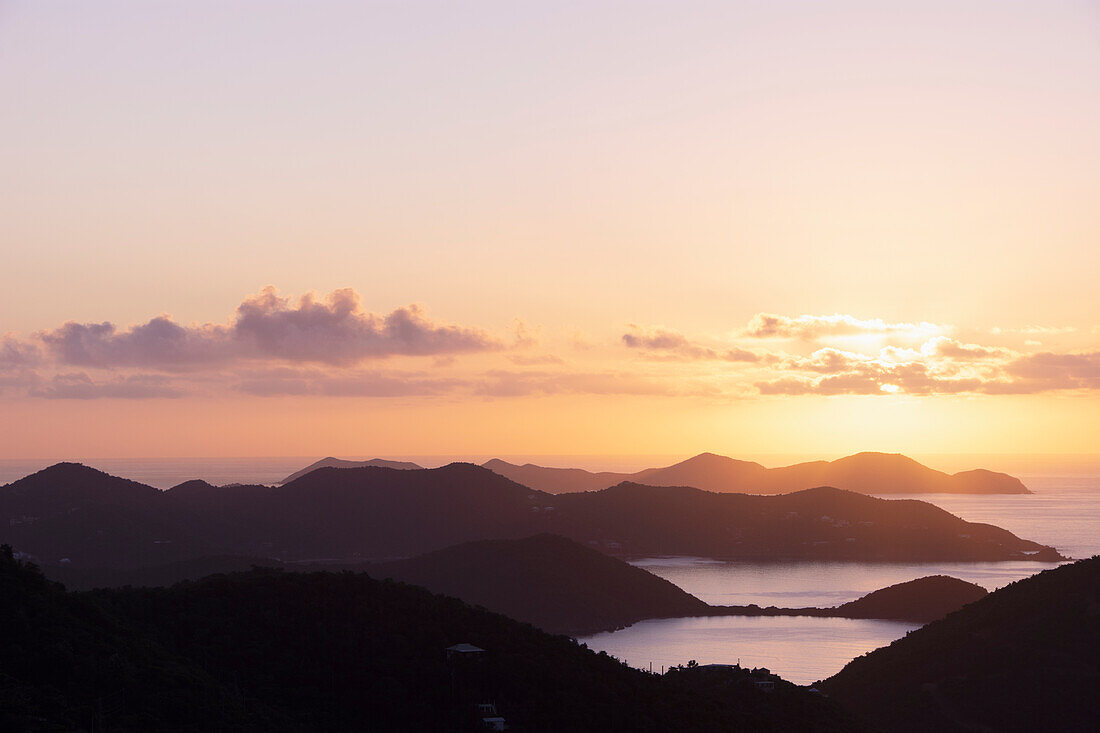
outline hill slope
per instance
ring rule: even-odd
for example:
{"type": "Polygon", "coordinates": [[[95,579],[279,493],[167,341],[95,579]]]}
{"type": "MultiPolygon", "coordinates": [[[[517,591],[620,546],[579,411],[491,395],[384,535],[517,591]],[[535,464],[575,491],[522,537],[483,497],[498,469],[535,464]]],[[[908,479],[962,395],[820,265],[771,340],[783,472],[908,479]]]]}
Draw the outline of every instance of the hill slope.
{"type": "Polygon", "coordinates": [[[631,556],[674,554],[736,559],[926,560],[1059,560],[1058,552],[989,525],[968,523],[925,502],[884,500],[824,487],[776,496],[713,493],[685,487],[658,487],[626,483],[601,491],[553,495],[530,489],[473,464],[454,464],[436,469],[402,470],[374,467],[348,469],[320,468],[282,486],[212,485],[192,480],[163,493],[136,483],[120,492],[110,484],[105,501],[97,493],[106,475],[80,466],[74,478],[66,473],[63,492],[46,481],[32,487],[23,480],[0,489],[0,541],[14,542],[42,564],[57,565],[65,559],[74,567],[137,568],[198,558],[230,555],[277,558],[282,561],[337,561],[345,563],[404,558],[475,540],[521,538],[544,532],[561,535],[612,554],[631,556]],[[89,481],[79,492],[70,483],[76,479],[89,481]],[[24,515],[28,502],[35,503],[37,515],[24,515]]]}
{"type": "Polygon", "coordinates": [[[731,559],[923,560],[991,560],[1006,559],[1055,561],[1063,558],[1053,549],[1025,540],[992,525],[969,523],[928,503],[912,500],[885,500],[825,486],[773,497],[707,492],[687,487],[659,487],[625,483],[602,491],[556,495],[553,499],[554,512],[547,518],[546,529],[582,542],[593,542],[629,556],[676,554],[731,559]]]}
{"type": "Polygon", "coordinates": [[[165,563],[188,557],[214,553],[214,545],[208,541],[207,519],[169,501],[165,493],[144,484],[112,476],[80,464],[60,463],[0,487],[0,539],[46,562],[59,563],[63,558],[79,564],[94,566],[135,566],[165,563]]]}
{"type": "Polygon", "coordinates": [[[513,731],[581,731],[858,730],[858,726],[834,703],[783,682],[768,696],[743,683],[712,690],[683,678],[648,675],[558,636],[417,588],[375,580],[360,574],[254,572],[212,578],[167,589],[67,593],[13,559],[7,546],[0,551],[0,724],[6,732],[67,730],[164,731],[480,730],[474,704],[493,700],[513,731]],[[474,644],[485,651],[473,659],[449,659],[444,650],[457,643],[474,644]]]}
{"type": "Polygon", "coordinates": [[[957,730],[1052,731],[1092,731],[1100,717],[1100,699],[1094,693],[1100,683],[1100,558],[1093,558],[1047,571],[1012,584],[881,649],[854,660],[820,687],[891,731],[957,730]]]}
{"type": "Polygon", "coordinates": [[[518,540],[490,540],[464,544],[406,560],[366,568],[372,575],[397,579],[443,593],[529,623],[550,632],[578,636],[619,628],[647,618],[704,615],[710,606],[661,578],[562,537],[545,534],[518,540]]]}
{"type": "Polygon", "coordinates": [[[937,620],[988,595],[986,589],[972,583],[947,576],[939,575],[925,577],[879,589],[858,599],[834,608],[834,615],[848,618],[891,619],[927,622],[937,620]]]}

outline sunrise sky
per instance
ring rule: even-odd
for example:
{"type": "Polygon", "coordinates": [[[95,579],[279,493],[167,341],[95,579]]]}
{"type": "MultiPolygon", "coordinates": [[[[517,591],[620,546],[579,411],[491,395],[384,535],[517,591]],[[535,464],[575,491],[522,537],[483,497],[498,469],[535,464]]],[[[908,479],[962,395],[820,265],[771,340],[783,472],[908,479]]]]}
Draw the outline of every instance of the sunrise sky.
{"type": "Polygon", "coordinates": [[[653,453],[840,454],[870,449],[916,453],[1098,453],[1100,428],[1100,6],[1093,2],[271,2],[0,2],[0,457],[653,453]]]}

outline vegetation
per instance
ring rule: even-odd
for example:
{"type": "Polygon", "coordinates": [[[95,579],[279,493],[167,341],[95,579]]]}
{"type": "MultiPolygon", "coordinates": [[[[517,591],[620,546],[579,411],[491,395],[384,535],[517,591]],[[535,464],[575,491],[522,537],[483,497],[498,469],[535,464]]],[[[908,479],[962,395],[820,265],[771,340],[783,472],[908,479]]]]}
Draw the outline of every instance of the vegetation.
{"type": "Polygon", "coordinates": [[[834,609],[834,615],[849,618],[894,619],[927,622],[937,620],[988,595],[988,591],[978,585],[947,576],[938,575],[921,578],[880,589],[834,609]]]}
{"type": "Polygon", "coordinates": [[[774,730],[844,731],[862,728],[834,702],[783,682],[770,694],[737,682],[703,681],[675,673],[659,676],[632,669],[570,640],[415,587],[352,573],[290,573],[268,570],[217,576],[168,588],[70,593],[42,578],[36,568],[17,561],[7,547],[0,558],[0,725],[5,730],[111,730],[115,731],[284,730],[460,731],[478,729],[474,703],[492,702],[513,731],[681,731],[774,730]],[[457,643],[474,644],[485,652],[450,660],[444,650],[457,643]]]}
{"type": "Polygon", "coordinates": [[[480,605],[551,632],[579,636],[624,627],[642,619],[668,617],[706,615],[711,607],[662,578],[559,536],[544,534],[519,540],[489,540],[463,544],[407,560],[366,567],[373,576],[395,578],[480,605]]]}
{"type": "Polygon", "coordinates": [[[890,731],[968,730],[1039,731],[1093,731],[1100,716],[1100,700],[1094,693],[1100,683],[1100,556],[1047,571],[1012,584],[885,647],[852,661],[838,674],[821,684],[822,688],[890,731]]]}

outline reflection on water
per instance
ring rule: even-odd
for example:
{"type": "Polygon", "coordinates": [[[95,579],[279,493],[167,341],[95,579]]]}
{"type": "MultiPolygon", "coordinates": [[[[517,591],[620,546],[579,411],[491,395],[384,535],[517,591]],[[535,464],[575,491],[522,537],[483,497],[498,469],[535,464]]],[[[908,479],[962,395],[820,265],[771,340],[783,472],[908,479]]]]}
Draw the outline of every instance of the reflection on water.
{"type": "Polygon", "coordinates": [[[634,667],[659,669],[695,660],[701,664],[716,663],[732,664],[738,662],[745,667],[765,667],[796,684],[809,684],[835,674],[850,660],[903,636],[919,625],[889,621],[802,617],[698,617],[647,620],[621,630],[577,639],[598,651],[604,651],[634,667]]]}
{"type": "Polygon", "coordinates": [[[929,575],[947,574],[993,590],[1057,564],[1021,562],[895,563],[783,562],[766,563],[722,562],[684,558],[647,558],[633,563],[671,582],[687,592],[712,605],[750,605],[792,607],[830,607],[854,600],[877,589],[929,575]]]}
{"type": "Polygon", "coordinates": [[[993,524],[1008,530],[1021,537],[1052,546],[1067,556],[1076,559],[1084,559],[1100,553],[1100,476],[1041,477],[1035,476],[1025,478],[1026,485],[1036,493],[1028,495],[972,495],[940,494],[888,497],[924,500],[968,521],[993,524]]]}
{"type": "MultiPolygon", "coordinates": [[[[805,685],[832,675],[853,658],[891,642],[917,626],[897,622],[803,617],[717,617],[644,621],[629,628],[584,639],[594,649],[603,650],[637,667],[667,667],[694,659],[700,663],[741,663],[745,666],[765,666],[791,681],[805,685]]],[[[993,590],[1056,565],[1026,562],[881,563],[774,562],[770,563],[722,562],[704,557],[645,558],[633,562],[713,605],[749,605],[792,607],[839,605],[883,587],[928,575],[943,574],[963,579],[993,590]]],[[[990,523],[1010,530],[1019,536],[1053,546],[1069,556],[1080,559],[1100,553],[1100,477],[1029,477],[1026,482],[1035,495],[929,495],[906,497],[927,501],[969,521],[990,523]]]]}
{"type": "MultiPolygon", "coordinates": [[[[705,558],[646,558],[633,562],[713,605],[832,606],[847,602],[879,588],[929,575],[947,574],[993,590],[1056,565],[1047,563],[1017,562],[865,563],[837,562],[777,562],[769,563],[721,562],[705,558]]],[[[1022,537],[1051,545],[1073,558],[1084,558],[1100,553],[1100,478],[1090,477],[1030,477],[1026,484],[1037,493],[1029,495],[956,495],[938,494],[889,498],[910,498],[928,501],[968,521],[989,523],[1005,528],[1022,537]]]]}

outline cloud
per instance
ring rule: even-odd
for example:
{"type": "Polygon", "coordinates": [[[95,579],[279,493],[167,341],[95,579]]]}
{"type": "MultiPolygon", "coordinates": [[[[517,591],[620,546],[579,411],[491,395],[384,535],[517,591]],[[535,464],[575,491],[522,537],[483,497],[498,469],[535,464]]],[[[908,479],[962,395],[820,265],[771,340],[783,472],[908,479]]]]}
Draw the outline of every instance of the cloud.
{"type": "Polygon", "coordinates": [[[233,331],[235,339],[252,344],[261,355],[280,359],[338,364],[350,364],[363,360],[397,355],[430,356],[490,350],[500,344],[483,330],[435,324],[415,305],[399,308],[382,318],[361,310],[359,295],[352,289],[336,290],[321,302],[311,294],[302,295],[295,307],[270,287],[239,305],[233,331]]]}
{"type": "Polygon", "coordinates": [[[718,360],[751,363],[760,362],[767,359],[767,355],[735,347],[731,348],[710,348],[691,341],[681,333],[660,329],[645,331],[631,323],[631,331],[621,335],[621,341],[626,347],[647,353],[650,358],[692,360],[718,360]]]}
{"type": "Polygon", "coordinates": [[[454,392],[465,385],[464,380],[426,377],[422,375],[366,373],[338,374],[334,375],[322,372],[296,372],[290,371],[284,374],[273,373],[268,375],[246,377],[233,386],[236,391],[253,396],[278,396],[311,395],[350,397],[397,397],[442,395],[454,392]]]}
{"type": "Polygon", "coordinates": [[[203,364],[223,362],[231,358],[234,352],[230,329],[218,326],[182,327],[171,320],[170,316],[162,315],[121,332],[111,323],[83,323],[69,322],[52,331],[40,332],[38,336],[59,363],[72,366],[97,367],[137,366],[181,369],[203,364]]]}
{"type": "Polygon", "coordinates": [[[863,367],[872,362],[874,358],[857,353],[830,348],[824,348],[816,351],[806,357],[790,357],[783,362],[783,367],[789,370],[808,371],[823,374],[833,374],[863,367]]]}
{"type": "Polygon", "coordinates": [[[594,372],[580,373],[558,372],[519,372],[498,370],[485,373],[474,384],[474,392],[483,396],[502,397],[567,394],[656,396],[718,396],[721,392],[715,387],[702,383],[650,378],[626,372],[594,372]]]}
{"type": "Polygon", "coordinates": [[[993,327],[989,332],[995,335],[1008,334],[1037,335],[1053,335],[1073,333],[1077,331],[1076,327],[1069,326],[1063,327],[1052,327],[1031,325],[1015,328],[1011,328],[993,327]]]}
{"type": "Polygon", "coordinates": [[[558,365],[566,363],[562,358],[552,354],[532,355],[517,355],[508,356],[509,361],[517,365],[522,366],[558,365]]]}
{"type": "Polygon", "coordinates": [[[975,344],[964,344],[945,336],[941,336],[931,339],[922,346],[922,352],[926,354],[958,360],[972,361],[1009,358],[1015,353],[1008,349],[1000,347],[988,347],[975,344]]]}
{"type": "Polygon", "coordinates": [[[121,331],[112,323],[69,323],[37,335],[59,364],[84,367],[150,367],[177,370],[248,360],[276,360],[347,365],[366,360],[397,356],[441,356],[499,348],[499,342],[483,330],[432,322],[417,304],[399,308],[382,317],[362,310],[358,294],[352,289],[337,290],[322,299],[308,293],[293,304],[270,287],[241,303],[231,325],[180,326],[166,314],[121,331]]]}
{"type": "Polygon", "coordinates": [[[698,338],[665,327],[647,328],[632,324],[620,337],[621,348],[645,360],[629,360],[629,367],[607,361],[607,350],[574,348],[568,363],[549,349],[537,348],[539,330],[517,320],[497,336],[483,330],[433,320],[416,304],[378,315],[365,311],[355,290],[336,290],[324,297],[310,294],[291,300],[269,287],[244,300],[224,324],[182,325],[166,314],[130,327],[72,321],[26,338],[11,334],[0,337],[0,390],[48,399],[146,399],[232,393],[262,397],[286,395],[378,398],[408,397],[445,398],[547,396],[551,395],[652,396],[732,399],[747,395],[1022,394],[1052,391],[1100,389],[1100,352],[1060,353],[984,343],[995,338],[987,332],[944,333],[952,327],[921,322],[898,323],[840,315],[793,317],[759,313],[741,335],[726,339],[698,338]],[[787,339],[787,352],[742,348],[751,339],[787,339]],[[819,340],[862,336],[832,344],[819,340]],[[469,353],[482,353],[478,359],[457,358],[469,353]]]}
{"type": "Polygon", "coordinates": [[[758,382],[756,386],[760,393],[766,395],[804,395],[808,394],[827,395],[851,394],[858,395],[911,394],[918,395],[951,394],[982,391],[983,383],[977,378],[943,378],[932,375],[923,364],[905,364],[890,368],[866,367],[848,372],[816,378],[784,378],[779,380],[758,382]]]}
{"type": "MultiPolygon", "coordinates": [[[[829,348],[820,349],[806,357],[790,357],[780,364],[784,370],[804,373],[799,376],[760,381],[755,385],[761,394],[782,394],[787,395],[810,394],[832,395],[841,394],[911,394],[915,395],[952,394],[982,391],[987,382],[996,383],[1000,366],[987,367],[981,376],[968,364],[962,365],[940,353],[943,342],[931,341],[919,350],[885,347],[875,356],[829,348]]],[[[977,347],[979,360],[989,356],[977,347]]],[[[964,354],[975,350],[963,349],[964,354]]]]}
{"type": "Polygon", "coordinates": [[[172,386],[167,378],[161,375],[133,375],[102,382],[96,382],[84,372],[57,374],[42,386],[30,389],[31,396],[52,399],[87,399],[110,398],[130,399],[175,398],[185,396],[185,392],[172,386]]]}
{"type": "Polygon", "coordinates": [[[19,370],[38,366],[42,360],[42,353],[36,344],[22,341],[10,334],[0,338],[0,372],[19,370]]]}
{"type": "Polygon", "coordinates": [[[840,337],[872,334],[905,336],[924,339],[950,330],[949,326],[925,322],[913,323],[890,323],[880,319],[859,319],[851,315],[839,314],[815,316],[805,315],[793,317],[758,312],[750,321],[743,333],[746,337],[764,339],[797,339],[812,341],[827,337],[840,337]]]}
{"type": "Polygon", "coordinates": [[[24,393],[41,383],[42,378],[36,371],[28,369],[22,369],[18,370],[0,370],[0,395],[11,389],[24,393]]]}
{"type": "Polygon", "coordinates": [[[1100,352],[1062,353],[1047,352],[1022,355],[1007,349],[960,343],[947,339],[937,338],[929,341],[919,351],[884,348],[877,357],[831,349],[821,349],[808,356],[787,359],[781,365],[784,370],[801,373],[795,376],[756,382],[759,393],[767,395],[832,394],[891,394],[900,393],[918,395],[970,393],[995,395],[1026,394],[1067,390],[1100,389],[1100,352]]]}
{"type": "Polygon", "coordinates": [[[1018,380],[1023,385],[1028,385],[1035,390],[1084,389],[1100,389],[1100,351],[1094,352],[1063,354],[1045,352],[1021,356],[1006,366],[1005,371],[1018,380]]]}
{"type": "Polygon", "coordinates": [[[623,334],[622,340],[625,345],[630,348],[653,350],[673,350],[685,348],[690,346],[685,336],[678,333],[658,329],[647,333],[640,333],[636,332],[623,334]]]}

